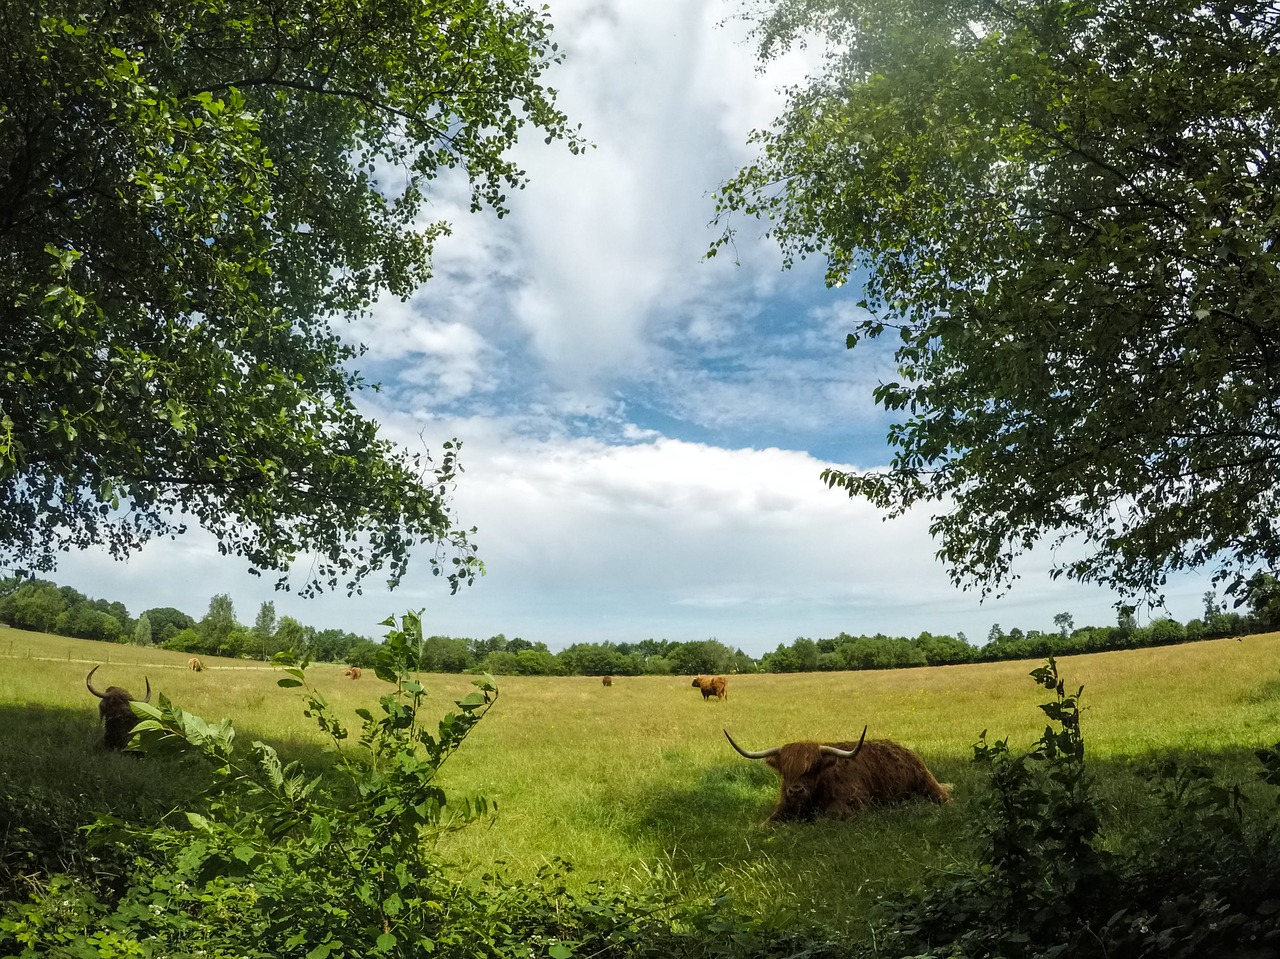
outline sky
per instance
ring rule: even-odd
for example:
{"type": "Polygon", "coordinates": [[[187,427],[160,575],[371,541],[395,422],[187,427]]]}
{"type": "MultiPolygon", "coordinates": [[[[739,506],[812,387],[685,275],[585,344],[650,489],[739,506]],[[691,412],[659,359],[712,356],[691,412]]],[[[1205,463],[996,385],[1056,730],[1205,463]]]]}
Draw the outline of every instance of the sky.
{"type": "MultiPolygon", "coordinates": [[[[124,601],[133,616],[153,606],[174,606],[199,618],[216,592],[230,594],[240,621],[251,625],[262,601],[308,625],[380,637],[379,621],[408,609],[422,609],[429,633],[462,637],[519,636],[557,650],[576,642],[716,639],[756,657],[800,636],[958,634],[983,643],[992,625],[1053,631],[1055,614],[1069,612],[1077,626],[1114,623],[1116,595],[1097,587],[1049,579],[1053,556],[1035,552],[1015,567],[1021,577],[1005,596],[993,599],[954,587],[935,555],[925,511],[887,522],[872,506],[827,489],[818,476],[827,465],[864,470],[888,463],[887,416],[872,403],[871,390],[895,372],[884,348],[844,349],[858,311],[857,283],[827,291],[819,261],[789,269],[759,223],[738,220],[734,249],[709,260],[715,189],[754,157],[747,137],[781,112],[783,88],[813,68],[813,53],[797,50],[762,73],[735,3],[722,0],[547,0],[565,61],[545,77],[593,147],[580,157],[535,137],[517,151],[530,185],[510,198],[510,215],[470,214],[464,186],[444,181],[432,199],[432,214],[450,221],[454,232],[438,246],[432,279],[408,301],[386,300],[343,332],[368,348],[358,365],[383,390],[359,400],[388,436],[416,451],[459,437],[464,471],[452,500],[461,525],[472,527],[488,574],[454,597],[420,555],[394,593],[373,576],[358,597],[341,592],[307,600],[247,574],[244,562],[218,555],[212,538],[200,531],[151,544],[122,564],[95,550],[66,556],[52,578],[93,597],[124,601]]],[[[1140,620],[1166,614],[1183,621],[1201,615],[1208,575],[1171,580],[1165,610],[1139,611],[1140,620]]],[[[290,577],[301,586],[305,562],[290,577]]]]}

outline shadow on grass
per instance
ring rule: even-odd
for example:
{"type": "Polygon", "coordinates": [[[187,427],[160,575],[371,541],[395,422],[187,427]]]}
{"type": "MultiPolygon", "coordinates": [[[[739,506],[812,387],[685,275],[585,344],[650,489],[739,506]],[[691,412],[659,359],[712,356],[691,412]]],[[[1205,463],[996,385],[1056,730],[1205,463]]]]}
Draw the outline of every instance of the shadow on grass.
{"type": "MultiPolygon", "coordinates": [[[[687,782],[670,782],[638,794],[612,796],[609,800],[630,808],[631,840],[637,847],[661,847],[681,883],[726,886],[746,909],[806,914],[834,928],[849,929],[864,922],[876,901],[897,899],[943,874],[974,866],[980,841],[972,825],[989,787],[987,769],[972,762],[954,761],[928,762],[938,779],[954,784],[956,800],[941,807],[923,800],[871,809],[855,819],[776,824],[765,821],[778,795],[778,776],[762,763],[723,762],[704,768],[687,782]]],[[[1277,791],[1259,781],[1260,765],[1251,747],[1206,751],[1185,750],[1140,757],[1111,757],[1087,760],[1102,821],[1100,844],[1113,850],[1122,849],[1147,829],[1160,826],[1167,814],[1153,786],[1168,763],[1207,766],[1225,783],[1241,785],[1247,803],[1259,811],[1274,807],[1277,791]]]]}
{"type": "MultiPolygon", "coordinates": [[[[90,848],[82,830],[99,812],[137,823],[154,823],[176,810],[199,809],[199,798],[210,782],[207,768],[198,760],[126,755],[102,748],[102,731],[95,704],[71,708],[29,703],[0,705],[0,900],[21,897],[35,877],[69,870],[111,889],[124,875],[124,858],[90,848]]],[[[332,765],[332,755],[313,742],[269,740],[247,725],[237,725],[237,744],[244,751],[253,740],[269,741],[286,763],[297,759],[312,776],[332,765]]]]}

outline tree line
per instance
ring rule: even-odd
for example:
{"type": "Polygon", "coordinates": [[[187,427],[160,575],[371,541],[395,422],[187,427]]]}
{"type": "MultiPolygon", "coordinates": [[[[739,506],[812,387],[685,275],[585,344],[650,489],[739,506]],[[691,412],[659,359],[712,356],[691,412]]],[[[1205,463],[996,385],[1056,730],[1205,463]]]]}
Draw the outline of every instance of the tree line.
{"type": "MultiPolygon", "coordinates": [[[[782,673],[901,668],[1011,660],[1176,644],[1280,629],[1280,580],[1261,572],[1249,580],[1237,609],[1228,611],[1211,590],[1204,593],[1204,614],[1184,624],[1166,616],[1140,626],[1132,608],[1122,606],[1115,625],[1076,627],[1069,612],[1054,616],[1055,631],[1008,629],[994,623],[982,645],[972,644],[962,631],[954,636],[923,632],[914,638],[844,633],[827,639],[798,638],[757,659],[716,639],[683,642],[649,638],[639,642],[576,643],[554,653],[543,643],[497,634],[487,638],[423,637],[416,655],[421,671],[505,675],[665,675],[760,672],[782,673]]],[[[313,660],[371,667],[381,642],[340,629],[320,629],[276,613],[274,603],[262,602],[252,627],[239,623],[229,594],[214,595],[200,620],[172,607],[155,607],[133,618],[122,602],[90,598],[76,590],[43,579],[0,578],[0,624],[58,635],[233,658],[266,659],[283,650],[305,651],[313,660]]]]}
{"type": "MultiPolygon", "coordinates": [[[[283,650],[305,651],[313,660],[371,667],[381,644],[368,637],[338,629],[318,629],[289,616],[277,616],[273,601],[262,602],[252,626],[240,623],[229,594],[213,595],[206,613],[198,619],[174,607],[149,608],[134,618],[122,602],[91,598],[73,588],[44,579],[0,578],[0,623],[17,628],[79,638],[233,658],[266,659],[283,650]]],[[[746,653],[715,640],[688,642],[648,639],[638,643],[578,643],[554,654],[545,644],[499,634],[487,638],[423,637],[417,652],[417,668],[429,672],[486,672],[498,675],[617,675],[753,672],[756,663],[746,653]]]]}

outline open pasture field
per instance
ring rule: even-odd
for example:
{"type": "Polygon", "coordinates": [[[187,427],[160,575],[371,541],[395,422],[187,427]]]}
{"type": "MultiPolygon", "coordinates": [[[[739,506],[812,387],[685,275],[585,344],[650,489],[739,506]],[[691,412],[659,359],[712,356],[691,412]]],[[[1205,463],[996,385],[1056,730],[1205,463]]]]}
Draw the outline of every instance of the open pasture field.
{"type": "MultiPolygon", "coordinates": [[[[874,899],[913,882],[926,870],[967,858],[964,825],[983,774],[969,762],[979,733],[1027,747],[1046,725],[1037,705],[1051,697],[1027,678],[1036,661],[887,671],[731,676],[727,701],[704,700],[687,677],[618,677],[610,689],[590,677],[499,677],[499,702],[441,774],[450,795],[483,794],[499,803],[494,824],[469,828],[446,840],[442,850],[462,867],[488,871],[498,861],[510,876],[528,877],[560,857],[574,865],[571,882],[602,880],[615,887],[669,881],[695,895],[724,882],[745,908],[813,913],[834,928],[856,931],[874,899]],[[922,804],[877,811],[853,822],[764,825],[777,791],[777,778],[763,763],[745,760],[730,749],[722,728],[751,750],[798,739],[856,739],[865,723],[870,737],[893,738],[918,750],[940,780],[956,784],[956,802],[944,807],[922,804]]],[[[300,694],[275,687],[278,672],[261,663],[203,657],[204,673],[186,671],[187,655],[0,629],[0,780],[32,784],[109,806],[128,796],[148,798],[140,807],[167,808],[195,788],[180,770],[99,753],[96,702],[83,687],[91,664],[104,663],[94,680],[141,692],[145,674],[156,692],[209,719],[232,717],[243,740],[266,739],[288,757],[323,764],[322,737],[302,712],[300,694]]],[[[1109,811],[1107,838],[1118,843],[1149,811],[1141,792],[1154,760],[1174,755],[1194,758],[1251,779],[1252,749],[1280,741],[1280,633],[1154,649],[1062,658],[1058,668],[1070,689],[1083,684],[1084,730],[1092,768],[1109,811]]],[[[388,687],[367,671],[358,682],[342,677],[342,666],[320,663],[308,672],[310,680],[354,726],[357,706],[371,706],[388,687]]],[[[470,689],[470,676],[422,676],[438,714],[470,689]]]]}

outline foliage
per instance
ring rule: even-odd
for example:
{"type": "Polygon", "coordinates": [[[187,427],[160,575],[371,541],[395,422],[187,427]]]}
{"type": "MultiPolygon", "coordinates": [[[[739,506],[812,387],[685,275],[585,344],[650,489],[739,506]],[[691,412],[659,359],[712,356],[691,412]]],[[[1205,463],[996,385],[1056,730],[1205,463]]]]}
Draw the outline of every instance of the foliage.
{"type": "MultiPolygon", "coordinates": [[[[1221,784],[1205,766],[1164,762],[1154,772],[1156,814],[1147,819],[1141,833],[1118,852],[1103,851],[1098,840],[1101,810],[1086,768],[1079,704],[1080,690],[1068,695],[1053,658],[1030,675],[1056,695],[1041,707],[1050,721],[1039,741],[1026,754],[1014,755],[1004,740],[988,745],[985,731],[975,747],[975,761],[989,770],[989,789],[979,798],[971,827],[979,852],[977,867],[963,868],[919,895],[885,906],[881,919],[881,956],[950,959],[1046,959],[1120,956],[1187,959],[1207,955],[1245,955],[1236,950],[1279,944],[1280,880],[1268,865],[1280,851],[1280,821],[1275,800],[1249,823],[1241,786],[1221,784]]],[[[1280,787],[1280,746],[1256,751],[1263,768],[1258,778],[1280,787]]]]}
{"type": "Polygon", "coordinates": [[[704,903],[684,902],[668,891],[635,893],[599,884],[571,893],[564,881],[569,865],[553,861],[530,882],[510,882],[496,869],[472,884],[451,876],[434,849],[437,838],[490,814],[485,800],[449,801],[436,780],[440,769],[496,701],[497,689],[488,676],[430,731],[419,717],[426,690],[409,675],[423,640],[420,616],[411,612],[390,627],[374,670],[394,690],[379,699],[380,715],[364,708],[353,754],[350,735],[321,693],[307,683],[307,660],[280,656],[286,675],[278,685],[303,688],[307,709],[336,752],[330,776],[312,776],[261,741],[242,749],[231,722],[209,723],[161,697],[156,706],[139,705],[138,738],[151,762],[163,756],[200,760],[208,768],[209,789],[157,826],[100,815],[90,832],[105,848],[135,856],[121,894],[101,897],[93,886],[54,874],[27,901],[10,903],[0,915],[0,948],[16,957],[139,956],[339,959],[350,956],[512,957],[704,957],[849,959],[849,949],[806,927],[787,928],[739,915],[723,897],[704,903]]]}
{"type": "Polygon", "coordinates": [[[826,482],[900,515],[919,503],[933,504],[932,533],[955,582],[1000,592],[1015,578],[1014,559],[1043,541],[1060,545],[1053,574],[1103,583],[1132,594],[1158,593],[1169,571],[1207,564],[1238,585],[1252,568],[1280,566],[1280,489],[1274,480],[1280,447],[1278,338],[1280,135],[1274,87],[1280,82],[1280,31],[1273,3],[1121,0],[773,0],[757,29],[762,59],[815,39],[828,50],[822,71],[790,91],[785,111],[771,129],[754,134],[760,157],[720,189],[719,211],[764,217],[789,258],[824,255],[829,285],[865,280],[864,308],[847,345],[891,335],[900,378],[875,388],[875,401],[897,417],[887,436],[895,451],[887,471],[825,471],[826,482]]]}
{"type": "Polygon", "coordinates": [[[0,890],[0,901],[14,901],[24,898],[36,888],[40,879],[58,873],[74,873],[91,887],[106,892],[115,886],[128,869],[128,857],[118,851],[89,848],[81,826],[92,817],[93,810],[87,807],[83,797],[67,796],[5,776],[0,782],[0,890]]]}
{"type": "MultiPolygon", "coordinates": [[[[471,821],[486,811],[485,802],[448,805],[435,779],[439,769],[494,702],[497,690],[487,678],[476,681],[479,691],[461,700],[432,733],[417,718],[426,690],[408,676],[409,655],[421,625],[412,613],[388,634],[376,671],[395,690],[380,698],[380,716],[362,708],[357,757],[342,749],[349,735],[318,692],[305,684],[306,659],[287,664],[280,685],[305,687],[308,711],[338,750],[341,784],[335,787],[307,774],[295,763],[283,765],[272,747],[260,742],[239,750],[230,721],[211,724],[160,697],[158,705],[136,707],[145,717],[137,730],[147,754],[197,757],[208,765],[211,785],[198,811],[189,810],[156,827],[101,816],[94,831],[105,840],[143,850],[125,896],[101,923],[133,943],[155,938],[171,956],[207,950],[216,955],[407,955],[431,950],[436,939],[462,933],[448,931],[454,897],[430,851],[435,835],[471,821]]],[[[11,940],[30,946],[32,954],[94,941],[73,929],[58,934],[28,913],[25,920],[10,924],[11,940]]]]}
{"type": "Polygon", "coordinates": [[[313,0],[85,4],[79,0],[13,0],[0,13],[0,323],[0,562],[51,570],[60,551],[96,543],[123,557],[154,535],[181,532],[192,518],[215,534],[222,552],[245,557],[252,571],[285,571],[302,552],[314,557],[302,591],[357,585],[377,568],[399,582],[415,544],[434,544],[433,572],[447,572],[455,590],[480,570],[466,532],[455,526],[446,498],[459,470],[456,441],[445,443],[440,460],[395,448],[355,406],[363,381],[347,364],[357,352],[336,330],[335,322],[361,314],[381,295],[407,296],[429,276],[432,247],[448,226],[421,223],[432,181],[452,170],[471,182],[473,209],[505,210],[506,192],[525,180],[508,155],[526,125],[581,148],[540,75],[558,57],[546,11],[517,0],[409,0],[401,3],[313,0]]]}
{"type": "Polygon", "coordinates": [[[1270,573],[1257,572],[1245,583],[1238,604],[1247,604],[1251,617],[1262,629],[1274,629],[1280,626],[1280,582],[1270,573]]]}

